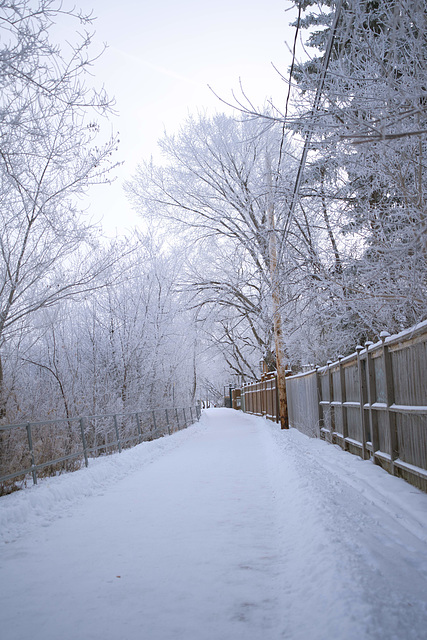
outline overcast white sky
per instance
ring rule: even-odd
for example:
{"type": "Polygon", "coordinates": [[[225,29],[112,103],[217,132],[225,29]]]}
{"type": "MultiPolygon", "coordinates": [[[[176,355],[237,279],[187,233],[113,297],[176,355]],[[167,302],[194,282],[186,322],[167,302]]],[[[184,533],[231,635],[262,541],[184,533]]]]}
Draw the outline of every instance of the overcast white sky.
{"type": "Polygon", "coordinates": [[[115,96],[118,115],[112,125],[120,134],[121,143],[117,159],[125,162],[117,173],[118,178],[112,187],[95,187],[90,194],[90,213],[97,219],[104,217],[104,231],[112,236],[138,224],[138,218],[132,211],[122,190],[122,181],[132,176],[138,162],[158,155],[155,144],[164,131],[173,133],[190,113],[206,109],[213,111],[227,110],[208,88],[208,84],[225,99],[231,99],[231,90],[239,91],[239,79],[255,104],[260,105],[271,96],[277,104],[284,104],[287,88],[272,67],[272,61],[286,76],[291,57],[288,46],[292,47],[293,29],[288,25],[292,18],[289,0],[217,0],[209,4],[196,0],[164,0],[155,2],[128,0],[81,0],[84,10],[92,8],[97,18],[95,25],[97,43],[105,42],[109,47],[94,68],[96,83],[103,82],[109,94],[115,96]]]}

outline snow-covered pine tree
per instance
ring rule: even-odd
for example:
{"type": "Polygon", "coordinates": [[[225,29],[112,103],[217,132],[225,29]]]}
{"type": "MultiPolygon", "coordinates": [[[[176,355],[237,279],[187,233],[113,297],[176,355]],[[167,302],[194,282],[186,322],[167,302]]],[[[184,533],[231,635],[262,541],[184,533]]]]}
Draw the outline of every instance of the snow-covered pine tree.
{"type": "Polygon", "coordinates": [[[426,227],[425,204],[426,170],[425,163],[427,120],[426,114],[427,92],[427,10],[424,2],[404,0],[349,0],[342,3],[338,24],[333,40],[319,111],[313,117],[310,110],[319,81],[327,42],[331,37],[331,23],[339,2],[308,0],[302,4],[306,12],[299,26],[309,31],[308,44],[319,51],[309,61],[295,66],[294,77],[299,87],[299,117],[295,126],[301,131],[312,130],[311,167],[307,168],[300,195],[306,209],[324,208],[334,225],[336,244],[329,247],[331,305],[323,317],[341,318],[335,327],[352,337],[360,331],[360,337],[375,335],[384,327],[394,331],[423,319],[427,313],[426,290],[426,227]],[[337,253],[339,249],[339,266],[337,270],[337,253]]]}

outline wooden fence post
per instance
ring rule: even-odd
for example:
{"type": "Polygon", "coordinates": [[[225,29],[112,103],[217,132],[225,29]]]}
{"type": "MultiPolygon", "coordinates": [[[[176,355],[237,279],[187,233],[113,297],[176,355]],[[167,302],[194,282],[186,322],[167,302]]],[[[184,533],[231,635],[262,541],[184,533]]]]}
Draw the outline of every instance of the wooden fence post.
{"type": "Polygon", "coordinates": [[[399,457],[399,448],[396,427],[396,415],[389,409],[394,402],[394,385],[391,359],[388,346],[385,342],[386,338],[390,336],[389,332],[383,331],[380,335],[382,346],[384,362],[384,366],[385,394],[387,407],[385,411],[387,425],[389,433],[390,445],[391,472],[394,476],[395,472],[395,468],[394,461],[399,457]]]}
{"type": "Polygon", "coordinates": [[[319,367],[317,364],[315,368],[316,374],[317,397],[318,399],[318,437],[321,438],[321,431],[324,425],[323,408],[322,403],[321,405],[322,399],[322,394],[321,377],[319,371],[319,367]]]}
{"type": "Polygon", "coordinates": [[[329,398],[328,397],[329,405],[329,418],[330,426],[329,424],[330,432],[330,442],[334,443],[335,419],[334,408],[332,404],[334,398],[333,387],[333,375],[331,369],[332,363],[331,359],[327,361],[328,373],[328,392],[329,398]]]}
{"type": "Polygon", "coordinates": [[[375,464],[377,464],[375,452],[379,450],[379,442],[377,418],[374,414],[372,407],[372,405],[375,401],[375,394],[376,394],[374,373],[373,369],[373,365],[369,348],[374,343],[371,341],[365,341],[366,355],[366,363],[367,385],[367,395],[369,410],[369,417],[370,435],[372,447],[372,457],[375,464]]]}
{"type": "Polygon", "coordinates": [[[365,460],[367,457],[367,452],[366,445],[368,440],[367,427],[365,417],[365,413],[364,406],[366,398],[366,381],[362,367],[362,363],[360,355],[361,351],[365,348],[361,345],[357,345],[356,349],[357,357],[357,361],[359,384],[359,393],[360,415],[361,436],[362,450],[362,458],[365,460]]]}
{"type": "Polygon", "coordinates": [[[342,449],[347,450],[347,440],[348,434],[347,409],[345,405],[346,399],[346,395],[345,374],[342,362],[344,356],[338,354],[339,368],[340,387],[341,401],[341,408],[342,430],[343,439],[342,444],[342,449]]]}

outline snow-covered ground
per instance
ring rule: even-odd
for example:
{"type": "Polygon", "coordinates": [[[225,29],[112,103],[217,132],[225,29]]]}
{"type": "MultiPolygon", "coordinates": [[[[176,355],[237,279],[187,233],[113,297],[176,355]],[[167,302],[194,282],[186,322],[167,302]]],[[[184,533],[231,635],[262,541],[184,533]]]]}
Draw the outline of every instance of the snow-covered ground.
{"type": "Polygon", "coordinates": [[[276,424],[227,409],[212,409],[203,413],[200,423],[173,435],[91,463],[88,469],[44,481],[37,486],[0,499],[0,637],[4,640],[250,640],[296,640],[427,639],[427,496],[371,464],[323,442],[309,439],[295,430],[281,432],[276,424]]]}

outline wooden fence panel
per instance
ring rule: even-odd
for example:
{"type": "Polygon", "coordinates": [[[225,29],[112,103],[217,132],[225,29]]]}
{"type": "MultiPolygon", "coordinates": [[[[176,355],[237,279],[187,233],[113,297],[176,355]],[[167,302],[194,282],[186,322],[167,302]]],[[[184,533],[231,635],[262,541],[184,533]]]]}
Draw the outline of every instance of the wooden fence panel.
{"type": "Polygon", "coordinates": [[[251,414],[259,416],[264,416],[269,419],[278,422],[279,420],[279,411],[276,372],[271,372],[262,376],[262,381],[243,385],[241,392],[241,404],[244,411],[251,414]]]}
{"type": "Polygon", "coordinates": [[[345,406],[347,425],[347,443],[353,442],[362,443],[363,439],[363,435],[361,418],[360,395],[360,382],[357,358],[349,362],[343,361],[342,365],[345,384],[345,406]]]}
{"type": "MultiPolygon", "coordinates": [[[[391,473],[403,477],[422,489],[427,491],[427,321],[395,336],[382,335],[380,342],[359,347],[356,353],[317,369],[320,413],[319,422],[321,437],[365,458],[370,458],[391,473]]],[[[307,394],[306,381],[310,375],[314,378],[316,371],[287,377],[288,400],[292,426],[306,432],[308,425],[313,425],[314,409],[307,394]]]]}
{"type": "MultiPolygon", "coordinates": [[[[286,377],[286,384],[290,425],[311,436],[317,436],[340,445],[345,449],[366,459],[370,458],[391,473],[404,478],[427,492],[427,321],[394,336],[381,333],[381,340],[375,344],[368,342],[364,346],[358,346],[355,353],[313,371],[286,377]]],[[[242,406],[246,412],[280,421],[275,374],[265,374],[260,382],[246,385],[242,388],[242,406]]]]}
{"type": "Polygon", "coordinates": [[[289,422],[290,426],[295,428],[311,437],[319,437],[320,433],[320,420],[318,391],[317,374],[315,370],[310,372],[286,378],[286,385],[288,401],[288,408],[289,422]]]}

